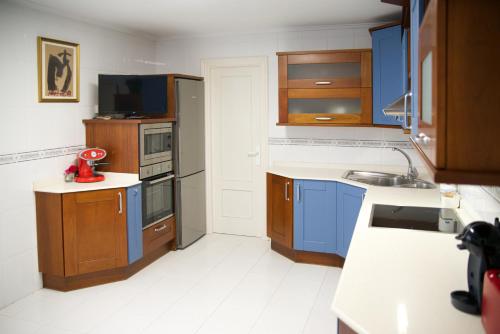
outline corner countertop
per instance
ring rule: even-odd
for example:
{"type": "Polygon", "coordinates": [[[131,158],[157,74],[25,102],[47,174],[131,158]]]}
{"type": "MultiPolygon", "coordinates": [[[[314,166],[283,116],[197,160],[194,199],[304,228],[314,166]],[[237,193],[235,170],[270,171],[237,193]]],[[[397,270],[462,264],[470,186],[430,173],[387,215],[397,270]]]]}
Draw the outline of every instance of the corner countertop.
{"type": "Polygon", "coordinates": [[[88,183],[65,182],[63,176],[53,178],[34,182],[33,187],[33,192],[58,193],[68,193],[99,190],[118,188],[126,188],[141,183],[138,174],[120,173],[102,172],[101,174],[105,175],[105,180],[100,182],[88,183]]]}
{"type": "MultiPolygon", "coordinates": [[[[343,179],[342,175],[348,170],[382,171],[403,174],[407,173],[405,167],[357,165],[333,165],[315,166],[280,164],[270,168],[267,172],[295,179],[310,179],[338,181],[367,189],[365,199],[362,205],[348,253],[332,305],[332,309],[341,320],[358,333],[408,334],[417,333],[484,333],[480,316],[473,316],[458,311],[451,305],[450,292],[456,290],[467,290],[466,272],[468,256],[467,251],[459,251],[453,234],[423,231],[370,227],[373,204],[434,207],[441,207],[439,189],[406,189],[366,185],[358,182],[343,179]]],[[[457,213],[465,225],[473,220],[464,210],[458,209],[457,213]]],[[[423,180],[428,177],[422,174],[423,180]]]]}

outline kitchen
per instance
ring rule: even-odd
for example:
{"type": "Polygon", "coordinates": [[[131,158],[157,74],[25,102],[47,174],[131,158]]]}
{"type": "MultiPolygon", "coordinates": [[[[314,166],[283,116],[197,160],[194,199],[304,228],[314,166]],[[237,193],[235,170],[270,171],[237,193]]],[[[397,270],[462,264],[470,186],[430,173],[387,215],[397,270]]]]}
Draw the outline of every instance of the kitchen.
{"type": "MultiPolygon", "coordinates": [[[[4,103],[3,142],[0,159],[3,174],[0,246],[0,331],[8,333],[123,332],[162,332],[175,329],[184,332],[306,332],[310,333],[335,332],[337,316],[357,332],[460,332],[482,332],[481,316],[469,316],[452,308],[449,294],[454,290],[467,290],[466,273],[468,251],[458,251],[453,235],[409,230],[372,228],[362,229],[361,223],[369,225],[372,203],[432,207],[441,206],[439,189],[399,189],[368,185],[341,177],[348,170],[376,171],[401,175],[408,173],[408,160],[391,147],[402,148],[410,157],[423,180],[433,182],[427,162],[400,128],[364,126],[284,126],[281,119],[280,82],[279,52],[358,49],[372,50],[373,95],[376,89],[375,32],[368,29],[403,18],[402,7],[374,1],[311,2],[306,8],[298,3],[287,4],[288,15],[279,15],[282,3],[241,3],[239,9],[221,1],[219,13],[210,8],[190,20],[182,17],[193,8],[164,8],[178,15],[168,15],[164,28],[146,22],[160,16],[160,9],[135,7],[135,11],[145,16],[140,26],[128,8],[102,10],[85,2],[69,8],[56,1],[0,2],[2,39],[12,52],[4,53],[0,94],[4,103]],[[179,73],[205,78],[205,96],[219,96],[230,107],[235,99],[242,110],[228,115],[231,126],[221,126],[224,105],[217,100],[206,102],[207,235],[184,250],[172,251],[123,281],[65,293],[43,288],[38,259],[34,182],[59,177],[86,145],[84,120],[93,118],[98,109],[98,74],[150,74],[179,73]],[[273,246],[266,237],[266,172],[298,181],[335,181],[337,201],[341,183],[366,189],[344,267],[300,264],[269,249],[273,246]],[[37,36],[80,43],[80,103],[39,103],[37,87],[37,36]],[[250,99],[244,91],[232,88],[254,83],[259,91],[250,99]],[[403,298],[409,286],[416,287],[414,299],[392,301],[391,296],[403,298]],[[249,77],[256,81],[223,81],[236,74],[227,68],[236,68],[238,77],[249,77]],[[234,231],[226,216],[238,216],[241,230],[234,231]],[[236,117],[253,107],[258,113],[254,119],[236,117]],[[228,173],[238,184],[215,173],[229,165],[228,173]],[[161,280],[178,287],[176,293],[158,286],[161,280]],[[262,176],[250,186],[242,181],[248,175],[262,176]],[[265,239],[232,236],[225,234],[259,235],[265,239]],[[241,22],[241,12],[245,12],[254,22],[241,22]],[[386,269],[395,279],[388,281],[379,268],[386,269]],[[221,152],[229,152],[236,158],[221,160],[221,152]],[[422,270],[432,270],[434,277],[421,276],[422,270]],[[245,166],[236,157],[242,154],[248,159],[245,166]],[[361,274],[356,268],[366,268],[370,275],[361,274]],[[430,269],[421,268],[431,258],[430,269]],[[400,331],[397,322],[390,319],[402,318],[400,331]],[[255,210],[255,220],[246,219],[255,210]],[[225,211],[219,208],[228,199],[225,211]],[[251,209],[241,204],[253,202],[251,209]],[[417,296],[426,293],[425,302],[417,296]],[[436,311],[443,317],[430,317],[436,311]],[[243,125],[253,122],[252,130],[243,125]],[[247,174],[232,173],[243,169],[247,174]],[[196,19],[200,27],[191,26],[196,19]],[[230,195],[221,191],[230,188],[230,195]]],[[[460,210],[468,221],[482,220],[492,223],[500,214],[498,190],[498,184],[463,178],[460,183],[437,173],[439,183],[459,184],[460,210]]],[[[493,138],[479,147],[466,144],[467,152],[457,154],[495,169],[495,142],[493,138]]],[[[409,18],[410,45],[408,53],[413,55],[415,30],[419,29],[411,15],[423,18],[424,1],[416,7],[411,0],[409,18]]],[[[499,117],[485,112],[472,133],[488,135],[499,117]]],[[[477,71],[480,80],[495,76],[498,67],[477,71]]],[[[413,81],[419,57],[410,57],[410,76],[413,81]]],[[[289,198],[295,205],[297,184],[289,185],[289,198]]],[[[418,111],[418,97],[411,97],[412,113],[418,111]]],[[[489,108],[495,101],[481,100],[478,92],[475,99],[489,108]]],[[[480,45],[498,57],[498,50],[485,43],[480,45]]],[[[391,53],[388,64],[402,58],[391,53]]],[[[490,92],[499,84],[489,78],[490,92]]],[[[484,36],[498,34],[497,28],[484,36]]],[[[498,168],[490,178],[498,177],[498,168]]],[[[455,133],[450,140],[460,139],[455,133]]]]}

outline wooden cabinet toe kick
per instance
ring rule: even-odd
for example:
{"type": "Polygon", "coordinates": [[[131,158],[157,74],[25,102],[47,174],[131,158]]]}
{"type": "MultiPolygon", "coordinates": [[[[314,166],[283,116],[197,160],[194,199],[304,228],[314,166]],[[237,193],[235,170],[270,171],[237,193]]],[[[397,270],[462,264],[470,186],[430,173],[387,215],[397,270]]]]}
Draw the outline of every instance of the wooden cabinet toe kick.
{"type": "Polygon", "coordinates": [[[169,242],[149,253],[139,260],[127,266],[100,271],[67,277],[54,275],[43,273],[43,287],[61,291],[69,291],[88,287],[127,279],[142,269],[170,251],[175,249],[176,243],[175,238],[169,242]]]}
{"type": "Polygon", "coordinates": [[[313,264],[330,266],[342,268],[344,264],[345,259],[340,256],[335,254],[314,252],[297,250],[284,246],[274,241],[271,241],[271,249],[295,262],[313,264]]]}

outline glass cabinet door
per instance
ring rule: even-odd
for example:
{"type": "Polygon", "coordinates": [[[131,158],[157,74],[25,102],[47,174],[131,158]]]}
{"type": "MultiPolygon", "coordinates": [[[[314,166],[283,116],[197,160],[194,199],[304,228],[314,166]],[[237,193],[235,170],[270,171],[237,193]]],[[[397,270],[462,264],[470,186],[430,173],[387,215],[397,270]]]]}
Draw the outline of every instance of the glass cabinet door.
{"type": "Polygon", "coordinates": [[[288,89],[288,117],[290,122],[317,123],[370,123],[371,119],[366,118],[371,115],[365,112],[371,108],[370,98],[371,101],[371,89],[366,89],[347,88],[343,89],[316,90],[306,89],[288,89]]]}
{"type": "Polygon", "coordinates": [[[344,87],[359,87],[361,83],[361,65],[358,61],[357,63],[342,63],[320,64],[289,64],[287,69],[288,77],[288,88],[321,88],[344,87]]]}

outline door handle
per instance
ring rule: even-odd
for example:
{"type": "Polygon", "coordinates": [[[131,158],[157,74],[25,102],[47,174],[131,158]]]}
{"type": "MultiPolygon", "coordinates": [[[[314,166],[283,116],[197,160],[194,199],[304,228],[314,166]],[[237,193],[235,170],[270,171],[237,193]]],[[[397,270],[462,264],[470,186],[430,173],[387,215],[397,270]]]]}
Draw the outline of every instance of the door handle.
{"type": "Polygon", "coordinates": [[[314,83],[317,85],[329,85],[333,82],[329,81],[318,81],[314,83]]]}
{"type": "Polygon", "coordinates": [[[285,185],[285,200],[287,201],[291,200],[290,199],[288,195],[289,182],[286,182],[285,185]]]}
{"type": "Polygon", "coordinates": [[[300,186],[300,184],[298,184],[297,187],[297,202],[300,202],[301,198],[300,191],[301,191],[300,186]]]}
{"type": "Polygon", "coordinates": [[[335,119],[335,117],[315,117],[315,120],[322,121],[336,120],[335,119]]]}
{"type": "Polygon", "coordinates": [[[121,214],[122,214],[123,210],[122,201],[122,193],[120,192],[118,193],[119,201],[119,209],[118,213],[121,214]]]}
{"type": "Polygon", "coordinates": [[[260,145],[257,145],[255,151],[251,151],[247,153],[247,156],[250,157],[255,158],[255,164],[256,166],[260,166],[261,161],[260,156],[260,145]]]}

